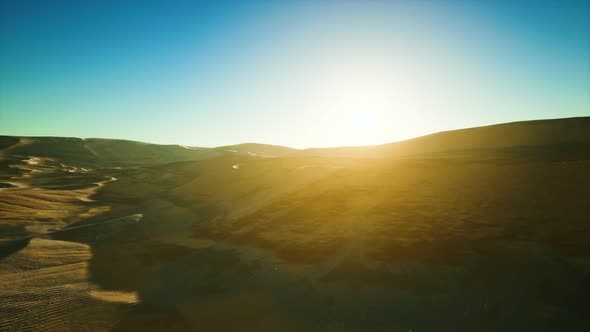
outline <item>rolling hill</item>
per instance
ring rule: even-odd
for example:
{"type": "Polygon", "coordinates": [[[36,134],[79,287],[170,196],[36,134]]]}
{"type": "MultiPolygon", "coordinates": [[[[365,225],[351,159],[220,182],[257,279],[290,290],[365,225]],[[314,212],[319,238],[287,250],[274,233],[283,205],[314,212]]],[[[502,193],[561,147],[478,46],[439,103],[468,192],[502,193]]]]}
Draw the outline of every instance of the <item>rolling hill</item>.
{"type": "Polygon", "coordinates": [[[351,147],[316,149],[310,149],[299,152],[303,155],[357,157],[378,157],[382,158],[424,155],[438,153],[487,153],[510,153],[518,155],[525,153],[539,153],[543,154],[558,153],[586,153],[590,147],[590,117],[524,121],[441,132],[408,140],[376,146],[362,147],[351,147]]]}
{"type": "Polygon", "coordinates": [[[585,330],[590,324],[590,307],[586,301],[590,283],[590,117],[521,122],[449,131],[380,146],[298,150],[270,145],[246,144],[208,149],[165,146],[118,140],[1,137],[0,148],[0,330],[225,331],[411,331],[585,330]]]}

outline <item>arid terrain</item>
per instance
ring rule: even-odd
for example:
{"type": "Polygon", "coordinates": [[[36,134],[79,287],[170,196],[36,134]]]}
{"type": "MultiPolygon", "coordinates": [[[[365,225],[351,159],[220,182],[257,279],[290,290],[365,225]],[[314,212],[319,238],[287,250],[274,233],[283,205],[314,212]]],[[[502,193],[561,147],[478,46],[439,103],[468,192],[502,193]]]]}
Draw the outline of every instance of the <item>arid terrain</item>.
{"type": "Polygon", "coordinates": [[[590,331],[590,117],[520,122],[451,131],[379,146],[297,150],[279,146],[249,144],[212,148],[149,144],[122,140],[0,136],[0,331],[254,331],[590,331]]]}

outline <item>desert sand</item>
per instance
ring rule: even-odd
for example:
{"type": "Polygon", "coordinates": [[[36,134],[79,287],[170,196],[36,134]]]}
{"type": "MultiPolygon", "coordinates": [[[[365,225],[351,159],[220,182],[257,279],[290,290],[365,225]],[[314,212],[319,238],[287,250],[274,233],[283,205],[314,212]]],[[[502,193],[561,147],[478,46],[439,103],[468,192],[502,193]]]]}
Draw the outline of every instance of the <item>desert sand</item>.
{"type": "Polygon", "coordinates": [[[300,150],[254,143],[212,148],[161,145],[119,140],[40,137],[0,137],[0,331],[526,331],[584,330],[590,327],[590,183],[590,117],[522,122],[444,132],[381,146],[300,150]]]}

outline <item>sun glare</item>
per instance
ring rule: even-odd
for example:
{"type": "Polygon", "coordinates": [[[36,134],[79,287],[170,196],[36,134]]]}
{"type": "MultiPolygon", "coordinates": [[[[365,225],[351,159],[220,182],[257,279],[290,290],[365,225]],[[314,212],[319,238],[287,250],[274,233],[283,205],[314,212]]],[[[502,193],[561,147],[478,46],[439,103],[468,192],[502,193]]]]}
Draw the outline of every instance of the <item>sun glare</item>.
{"type": "Polygon", "coordinates": [[[369,111],[353,111],[349,116],[349,126],[352,130],[362,132],[365,134],[369,134],[366,132],[374,128],[376,124],[375,114],[369,111]]]}
{"type": "MultiPolygon", "coordinates": [[[[391,124],[390,118],[396,109],[395,91],[395,82],[389,77],[381,72],[366,67],[342,66],[324,74],[312,93],[315,97],[309,99],[314,103],[313,108],[320,116],[317,121],[323,136],[320,140],[329,145],[337,146],[348,145],[368,145],[384,143],[385,137],[385,123],[391,124]]],[[[403,116],[398,114],[397,122],[401,124],[403,116]]]]}

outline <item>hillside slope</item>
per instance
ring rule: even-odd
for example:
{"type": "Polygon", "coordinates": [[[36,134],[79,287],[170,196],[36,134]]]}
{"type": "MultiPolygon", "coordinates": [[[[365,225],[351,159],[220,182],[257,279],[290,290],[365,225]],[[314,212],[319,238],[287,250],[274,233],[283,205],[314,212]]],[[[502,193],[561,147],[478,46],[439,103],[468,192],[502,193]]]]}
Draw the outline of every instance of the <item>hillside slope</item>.
{"type": "Polygon", "coordinates": [[[29,144],[24,138],[1,138],[0,191],[0,278],[5,281],[0,284],[0,329],[33,330],[189,331],[194,330],[221,331],[414,331],[587,330],[590,326],[590,307],[586,300],[590,282],[590,154],[588,134],[589,117],[508,124],[439,133],[403,142],[374,147],[303,151],[249,144],[199,151],[194,156],[173,148],[114,141],[87,142],[74,139],[44,139],[29,144]],[[191,155],[199,160],[181,160],[191,155]]]}
{"type": "Polygon", "coordinates": [[[250,143],[214,148],[190,147],[179,145],[160,145],[126,140],[106,139],[91,139],[48,137],[22,137],[0,136],[0,154],[7,157],[22,156],[27,157],[31,156],[45,158],[52,158],[65,163],[81,166],[97,167],[135,165],[158,164],[191,160],[200,160],[212,158],[224,155],[247,155],[263,157],[276,157],[288,154],[295,150],[290,148],[271,145],[250,143]]]}
{"type": "Polygon", "coordinates": [[[590,117],[525,121],[440,132],[408,140],[376,146],[358,147],[349,147],[318,149],[309,149],[299,152],[300,155],[355,157],[374,157],[383,158],[441,153],[461,152],[466,153],[511,153],[515,154],[532,153],[587,153],[590,149],[590,117]]]}

